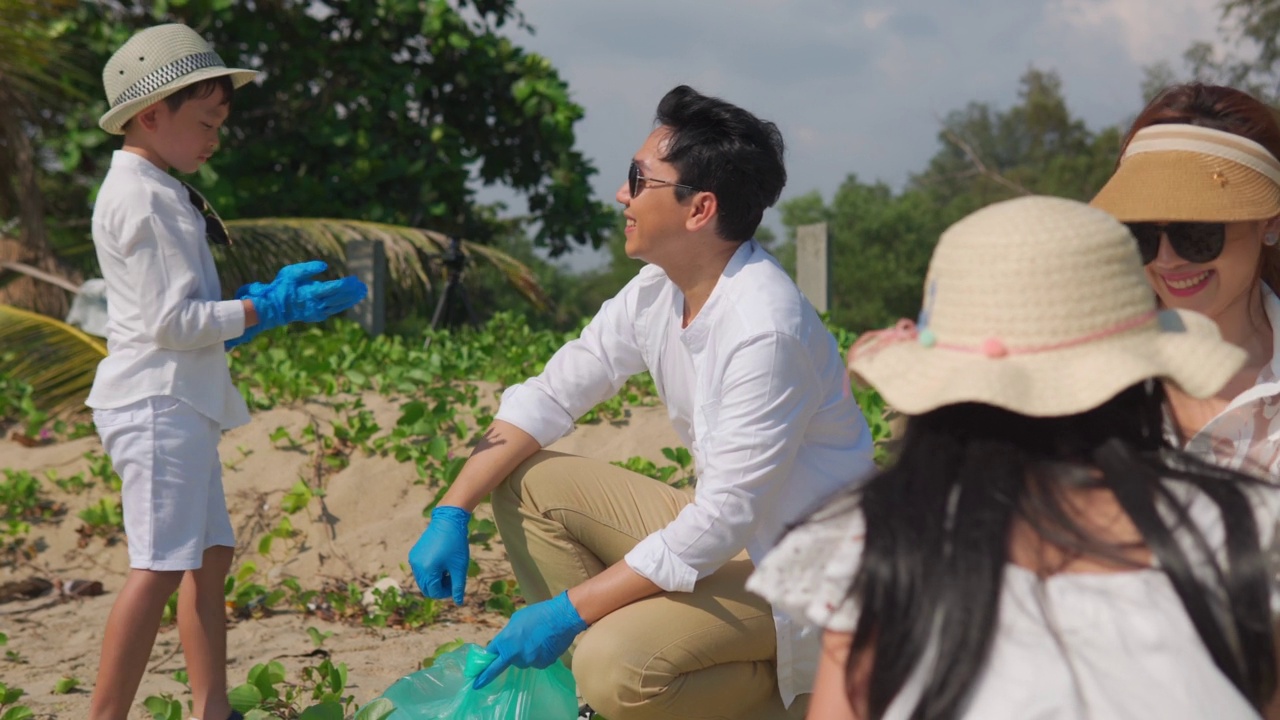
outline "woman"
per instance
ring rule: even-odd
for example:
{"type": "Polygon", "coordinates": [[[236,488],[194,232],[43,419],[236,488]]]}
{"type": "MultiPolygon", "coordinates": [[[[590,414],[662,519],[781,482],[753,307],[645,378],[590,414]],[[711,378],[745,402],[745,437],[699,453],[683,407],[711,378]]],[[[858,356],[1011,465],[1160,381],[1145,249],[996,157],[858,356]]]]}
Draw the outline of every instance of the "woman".
{"type": "Polygon", "coordinates": [[[1280,471],[1280,356],[1275,350],[1280,304],[1273,290],[1280,286],[1280,128],[1273,110],[1243,92],[1227,87],[1190,84],[1168,87],[1143,110],[1128,133],[1116,172],[1092,203],[1127,224],[1139,242],[1148,278],[1165,308],[1197,310],[1215,321],[1225,339],[1247,351],[1248,359],[1239,372],[1213,397],[1198,400],[1170,387],[1169,393],[1175,427],[1189,450],[1228,466],[1271,476],[1280,471]]]}
{"type": "Polygon", "coordinates": [[[896,464],[802,523],[767,557],[748,585],[782,610],[826,629],[809,718],[981,718],[985,720],[1093,718],[1254,718],[1274,695],[1276,679],[1269,572],[1265,561],[1280,511],[1278,493],[1260,480],[1203,462],[1170,447],[1163,426],[1166,385],[1189,398],[1211,398],[1240,373],[1247,353],[1222,340],[1213,322],[1196,313],[1158,311],[1130,233],[1106,213],[1069,200],[1033,197],[993,205],[971,215],[944,232],[930,264],[920,327],[907,322],[864,339],[852,351],[851,368],[910,418],[896,464]]]}

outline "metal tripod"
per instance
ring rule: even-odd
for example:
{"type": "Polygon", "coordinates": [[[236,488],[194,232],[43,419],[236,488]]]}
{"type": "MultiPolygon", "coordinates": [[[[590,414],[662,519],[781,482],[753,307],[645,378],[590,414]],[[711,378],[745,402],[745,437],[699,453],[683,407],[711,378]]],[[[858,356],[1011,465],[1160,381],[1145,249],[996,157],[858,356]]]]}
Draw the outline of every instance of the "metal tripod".
{"type": "Polygon", "coordinates": [[[465,286],[462,282],[466,272],[467,258],[461,248],[461,239],[451,236],[449,246],[440,260],[446,271],[446,283],[441,293],[432,317],[431,326],[433,330],[442,326],[448,329],[459,327],[464,321],[474,327],[479,326],[465,286]]]}

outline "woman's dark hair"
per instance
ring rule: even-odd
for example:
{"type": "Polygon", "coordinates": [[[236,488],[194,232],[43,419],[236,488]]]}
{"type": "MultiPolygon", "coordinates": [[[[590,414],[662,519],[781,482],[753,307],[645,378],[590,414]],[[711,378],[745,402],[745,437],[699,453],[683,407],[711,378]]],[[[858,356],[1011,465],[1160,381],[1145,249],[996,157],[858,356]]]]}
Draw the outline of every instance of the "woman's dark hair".
{"type": "MultiPolygon", "coordinates": [[[[1261,144],[1273,157],[1280,159],[1280,118],[1276,110],[1241,90],[1225,86],[1188,83],[1167,87],[1149,102],[1132,124],[1121,145],[1121,154],[1128,145],[1136,132],[1148,126],[1160,124],[1190,124],[1232,133],[1261,144]]],[[[1274,290],[1280,291],[1280,247],[1263,246],[1261,260],[1261,279],[1274,290]]]]}
{"type": "Polygon", "coordinates": [[[676,196],[682,203],[696,191],[712,192],[716,197],[719,211],[717,228],[719,236],[732,242],[751,239],[762,219],[764,210],[776,202],[786,182],[783,139],[776,125],[722,100],[702,95],[687,86],[679,86],[667,93],[659,103],[655,120],[672,131],[663,159],[675,167],[679,175],[677,182],[696,189],[675,188],[676,196]]]}
{"type": "Polygon", "coordinates": [[[899,452],[900,460],[858,490],[867,530],[862,560],[850,590],[861,609],[847,668],[847,688],[854,707],[867,707],[870,719],[882,718],[932,645],[938,654],[928,669],[921,699],[910,716],[914,720],[956,718],[992,648],[1013,522],[1023,521],[1049,543],[1068,552],[1068,557],[1091,556],[1134,566],[1129,548],[1093,536],[1072,519],[1063,499],[1073,487],[1110,489],[1169,579],[1217,667],[1259,709],[1275,692],[1276,666],[1269,603],[1268,575],[1254,516],[1244,488],[1260,481],[1194,459],[1168,446],[1162,435],[1165,399],[1161,384],[1145,383],[1126,390],[1099,408],[1075,416],[1035,419],[986,405],[966,404],[944,407],[911,419],[899,452]],[[1220,563],[1185,512],[1185,495],[1175,491],[1193,488],[1215,503],[1224,520],[1226,563],[1220,563]],[[1203,552],[1188,554],[1174,538],[1174,527],[1203,552]],[[864,651],[871,653],[870,675],[854,674],[864,651]],[[1203,563],[1213,563],[1215,573],[1194,572],[1203,563]]]}

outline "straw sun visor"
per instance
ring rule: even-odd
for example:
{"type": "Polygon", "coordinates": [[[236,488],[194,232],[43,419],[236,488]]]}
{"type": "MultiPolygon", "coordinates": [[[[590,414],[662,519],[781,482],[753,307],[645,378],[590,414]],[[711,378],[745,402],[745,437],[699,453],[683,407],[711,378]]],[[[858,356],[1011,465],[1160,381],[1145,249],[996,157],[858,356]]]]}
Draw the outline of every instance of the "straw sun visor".
{"type": "Polygon", "coordinates": [[[1134,134],[1115,173],[1090,204],[1111,214],[1122,222],[1235,222],[1261,220],[1280,215],[1280,163],[1261,145],[1232,133],[1193,125],[1167,124],[1146,127],[1134,134]]]}

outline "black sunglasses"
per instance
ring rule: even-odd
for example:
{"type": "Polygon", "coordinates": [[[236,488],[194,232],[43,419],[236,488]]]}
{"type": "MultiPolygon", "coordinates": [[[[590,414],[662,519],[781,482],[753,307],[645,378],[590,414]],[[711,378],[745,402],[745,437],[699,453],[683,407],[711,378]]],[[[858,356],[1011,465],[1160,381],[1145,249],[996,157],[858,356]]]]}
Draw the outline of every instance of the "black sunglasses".
{"type": "Polygon", "coordinates": [[[188,192],[189,200],[193,206],[206,220],[206,236],[209,242],[219,245],[232,245],[231,239],[226,225],[202,194],[189,184],[180,180],[188,192]]]}
{"type": "Polygon", "coordinates": [[[692,186],[669,181],[661,180],[647,177],[641,174],[638,165],[633,161],[630,165],[628,173],[628,187],[632,198],[637,197],[647,184],[652,183],[656,184],[682,188],[697,191],[698,189],[692,186]]]}
{"type": "Polygon", "coordinates": [[[1225,224],[1220,222],[1173,222],[1169,223],[1133,222],[1126,224],[1130,231],[1137,240],[1143,265],[1151,263],[1158,255],[1160,239],[1162,235],[1167,237],[1171,247],[1178,256],[1192,263],[1202,263],[1209,262],[1217,258],[1223,250],[1225,242],[1225,224]]]}

